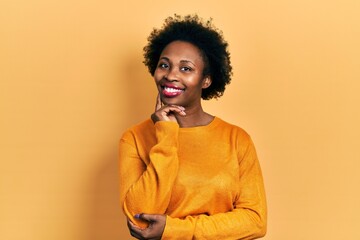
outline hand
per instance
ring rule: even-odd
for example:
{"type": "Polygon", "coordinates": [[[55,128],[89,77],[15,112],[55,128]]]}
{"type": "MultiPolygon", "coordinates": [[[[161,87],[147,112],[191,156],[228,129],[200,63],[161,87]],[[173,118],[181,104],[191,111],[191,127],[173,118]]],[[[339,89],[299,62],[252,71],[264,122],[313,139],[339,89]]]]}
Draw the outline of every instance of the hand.
{"type": "Polygon", "coordinates": [[[165,215],[155,214],[140,214],[135,216],[135,217],[149,222],[149,224],[147,228],[143,229],[139,227],[134,224],[128,219],[128,227],[132,236],[138,239],[145,240],[156,240],[161,239],[165,227],[166,221],[166,217],[165,215]]]}
{"type": "Polygon", "coordinates": [[[175,105],[163,105],[163,104],[160,98],[160,96],[158,93],[157,100],[155,110],[155,111],[151,116],[151,118],[155,124],[158,121],[172,121],[177,122],[177,114],[184,116],[187,114],[184,112],[185,108],[181,106],[175,105]]]}

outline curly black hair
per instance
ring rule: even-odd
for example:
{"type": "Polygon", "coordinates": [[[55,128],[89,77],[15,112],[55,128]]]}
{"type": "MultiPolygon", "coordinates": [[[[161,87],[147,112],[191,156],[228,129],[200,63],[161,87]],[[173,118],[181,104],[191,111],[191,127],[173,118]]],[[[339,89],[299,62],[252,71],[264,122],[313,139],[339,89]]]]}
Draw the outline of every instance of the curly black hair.
{"type": "Polygon", "coordinates": [[[153,29],[148,38],[148,44],[144,48],[144,62],[152,76],[154,75],[161,53],[166,46],[170,43],[178,40],[188,42],[196,46],[200,49],[205,65],[203,75],[211,77],[212,83],[210,86],[202,91],[202,99],[207,100],[222,96],[225,90],[225,86],[231,82],[232,69],[230,61],[230,54],[227,48],[228,44],[224,39],[221,31],[213,26],[211,18],[205,22],[197,15],[190,15],[182,16],[174,14],[174,17],[167,17],[161,29],[153,29]]]}

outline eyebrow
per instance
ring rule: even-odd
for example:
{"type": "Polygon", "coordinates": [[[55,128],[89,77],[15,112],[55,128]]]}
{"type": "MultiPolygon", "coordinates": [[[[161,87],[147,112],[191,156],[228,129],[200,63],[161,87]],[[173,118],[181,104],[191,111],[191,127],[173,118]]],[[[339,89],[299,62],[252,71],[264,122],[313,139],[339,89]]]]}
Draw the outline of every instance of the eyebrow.
{"type": "MultiPolygon", "coordinates": [[[[195,66],[196,66],[192,61],[188,60],[180,60],[181,63],[189,63],[195,66]]],[[[163,59],[166,60],[170,62],[170,59],[166,57],[162,57],[159,59],[163,59]]]]}

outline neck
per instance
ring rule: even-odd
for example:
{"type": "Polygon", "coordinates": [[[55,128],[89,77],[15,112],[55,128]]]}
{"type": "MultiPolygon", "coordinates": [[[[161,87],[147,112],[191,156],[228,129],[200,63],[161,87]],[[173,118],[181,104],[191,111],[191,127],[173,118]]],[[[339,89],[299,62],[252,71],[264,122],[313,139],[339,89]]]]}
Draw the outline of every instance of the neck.
{"type": "Polygon", "coordinates": [[[198,108],[194,109],[187,109],[185,110],[186,114],[185,116],[180,116],[180,114],[177,118],[178,123],[181,128],[187,128],[191,127],[204,126],[209,124],[214,118],[215,117],[203,111],[201,104],[198,108]]]}

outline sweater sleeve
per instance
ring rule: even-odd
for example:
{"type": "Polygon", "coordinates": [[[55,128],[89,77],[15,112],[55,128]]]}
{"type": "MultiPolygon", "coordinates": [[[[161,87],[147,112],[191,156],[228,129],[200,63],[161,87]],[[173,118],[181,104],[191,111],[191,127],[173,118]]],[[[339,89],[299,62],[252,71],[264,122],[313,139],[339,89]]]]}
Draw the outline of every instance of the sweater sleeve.
{"type": "Polygon", "coordinates": [[[239,154],[238,153],[240,177],[238,184],[239,188],[239,194],[234,204],[234,209],[228,212],[215,214],[210,216],[203,214],[195,216],[188,216],[184,219],[174,218],[167,216],[166,225],[162,239],[227,239],[231,240],[236,239],[254,239],[264,236],[266,232],[267,210],[262,174],[254,146],[249,138],[249,143],[244,152],[239,154]]]}
{"type": "Polygon", "coordinates": [[[142,213],[155,214],[164,214],[168,206],[170,200],[172,187],[178,171],[178,159],[177,155],[178,133],[178,124],[171,122],[166,122],[160,121],[155,124],[155,130],[157,142],[151,149],[149,155],[150,162],[146,165],[140,157],[137,149],[135,143],[131,143],[125,136],[120,140],[119,149],[120,186],[120,199],[125,215],[134,223],[141,227],[147,227],[147,223],[133,217],[136,214],[142,213]]]}

